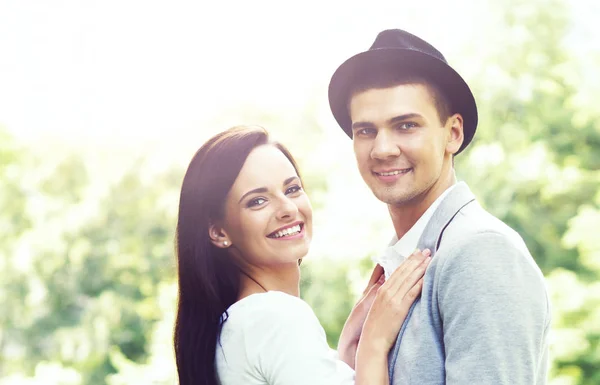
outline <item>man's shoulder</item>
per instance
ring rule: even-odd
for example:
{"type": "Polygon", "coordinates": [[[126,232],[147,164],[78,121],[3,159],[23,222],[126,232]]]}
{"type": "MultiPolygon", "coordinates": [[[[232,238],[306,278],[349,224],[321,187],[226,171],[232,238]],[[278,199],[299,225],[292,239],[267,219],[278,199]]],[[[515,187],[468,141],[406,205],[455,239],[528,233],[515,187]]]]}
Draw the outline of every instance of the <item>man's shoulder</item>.
{"type": "Polygon", "coordinates": [[[458,265],[467,265],[478,266],[473,262],[487,260],[488,265],[492,260],[516,263],[528,267],[538,272],[539,268],[520,234],[501,220],[485,210],[474,200],[468,205],[462,208],[457,214],[447,225],[440,236],[436,253],[443,264],[458,265]]]}
{"type": "MultiPolygon", "coordinates": [[[[462,209],[448,224],[440,236],[440,241],[436,253],[439,264],[444,267],[440,271],[461,270],[469,270],[480,271],[497,269],[497,272],[503,272],[511,266],[529,272],[538,278],[543,277],[541,272],[523,239],[517,232],[505,223],[487,211],[474,201],[462,209]]],[[[510,276],[510,274],[499,274],[498,276],[510,276]]]]}
{"type": "Polygon", "coordinates": [[[469,245],[480,242],[484,242],[490,237],[502,239],[509,244],[521,247],[525,246],[522,238],[520,234],[500,219],[487,211],[475,200],[461,209],[445,228],[441,235],[441,242],[462,243],[469,245]]]}
{"type": "Polygon", "coordinates": [[[466,183],[460,182],[448,193],[434,213],[424,233],[423,241],[433,243],[434,238],[439,246],[440,241],[444,243],[450,240],[471,243],[473,238],[482,238],[480,234],[495,234],[505,237],[513,242],[522,243],[522,239],[518,233],[505,223],[482,207],[466,183]]]}

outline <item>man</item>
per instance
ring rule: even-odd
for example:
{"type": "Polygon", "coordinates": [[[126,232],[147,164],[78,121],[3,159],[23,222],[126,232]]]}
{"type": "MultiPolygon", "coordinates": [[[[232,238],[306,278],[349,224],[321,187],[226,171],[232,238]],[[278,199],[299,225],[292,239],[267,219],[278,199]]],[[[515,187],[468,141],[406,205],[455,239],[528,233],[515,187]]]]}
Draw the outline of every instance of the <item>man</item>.
{"type": "Polygon", "coordinates": [[[421,297],[413,306],[389,356],[390,384],[431,384],[479,384],[534,385],[546,383],[548,363],[548,335],[551,318],[550,305],[542,274],[519,235],[480,206],[466,184],[456,182],[453,158],[466,148],[475,134],[477,123],[477,109],[474,98],[467,84],[448,64],[440,52],[422,39],[401,30],[387,30],[380,33],[369,50],[351,57],[336,70],[329,85],[329,101],[334,116],[342,128],[352,139],[358,167],[363,179],[377,198],[387,204],[396,233],[393,241],[379,261],[388,276],[415,248],[431,250],[433,258],[426,273],[421,297]]]}

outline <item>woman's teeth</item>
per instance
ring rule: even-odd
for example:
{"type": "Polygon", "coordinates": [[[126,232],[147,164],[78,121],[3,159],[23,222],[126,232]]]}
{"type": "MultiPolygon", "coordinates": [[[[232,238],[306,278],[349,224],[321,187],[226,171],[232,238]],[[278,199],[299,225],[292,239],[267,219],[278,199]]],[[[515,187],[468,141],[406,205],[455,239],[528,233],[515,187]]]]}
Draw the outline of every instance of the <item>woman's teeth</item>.
{"type": "Polygon", "coordinates": [[[301,230],[301,225],[297,225],[292,227],[279,231],[273,235],[273,238],[280,238],[285,236],[294,235],[300,232],[301,230]]]}

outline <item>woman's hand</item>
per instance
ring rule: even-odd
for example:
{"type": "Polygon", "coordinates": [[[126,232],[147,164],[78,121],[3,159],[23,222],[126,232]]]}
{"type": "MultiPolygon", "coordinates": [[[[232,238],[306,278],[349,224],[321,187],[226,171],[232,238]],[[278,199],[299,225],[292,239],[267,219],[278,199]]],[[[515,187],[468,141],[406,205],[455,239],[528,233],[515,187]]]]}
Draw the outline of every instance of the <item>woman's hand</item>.
{"type": "Polygon", "coordinates": [[[417,250],[396,269],[385,283],[378,288],[375,299],[365,321],[358,345],[356,357],[356,372],[355,383],[359,385],[374,384],[389,385],[388,369],[388,357],[389,351],[396,341],[398,333],[407,316],[410,308],[421,292],[425,272],[431,258],[429,250],[421,251],[417,250]]]}
{"type": "Polygon", "coordinates": [[[353,308],[342,330],[338,344],[338,352],[340,359],[347,363],[350,367],[354,368],[356,353],[359,341],[367,315],[376,296],[377,291],[384,282],[384,270],[380,265],[376,265],[373,271],[369,281],[361,297],[353,308]]]}
{"type": "Polygon", "coordinates": [[[364,324],[358,347],[358,354],[376,354],[386,358],[389,351],[396,341],[398,333],[413,303],[421,293],[423,282],[423,277],[430,260],[431,252],[427,249],[422,252],[417,250],[398,267],[385,283],[378,288],[376,295],[364,324]]]}

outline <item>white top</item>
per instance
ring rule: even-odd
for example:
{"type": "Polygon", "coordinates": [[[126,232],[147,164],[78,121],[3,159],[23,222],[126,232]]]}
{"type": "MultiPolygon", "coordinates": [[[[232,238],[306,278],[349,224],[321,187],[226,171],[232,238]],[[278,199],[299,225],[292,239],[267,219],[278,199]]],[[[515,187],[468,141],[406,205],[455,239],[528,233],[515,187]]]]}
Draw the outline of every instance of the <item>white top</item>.
{"type": "Polygon", "coordinates": [[[250,295],[235,303],[228,310],[228,318],[224,322],[216,353],[217,374],[222,385],[354,385],[354,371],[345,363],[337,358],[337,353],[328,346],[324,330],[309,305],[301,299],[278,291],[250,295]]]}
{"type": "Polygon", "coordinates": [[[399,240],[395,234],[388,246],[381,255],[373,257],[373,261],[379,264],[383,267],[386,280],[396,270],[403,261],[413,253],[417,246],[420,238],[435,211],[449,192],[457,185],[455,184],[444,191],[430,206],[410,229],[399,240]]]}

